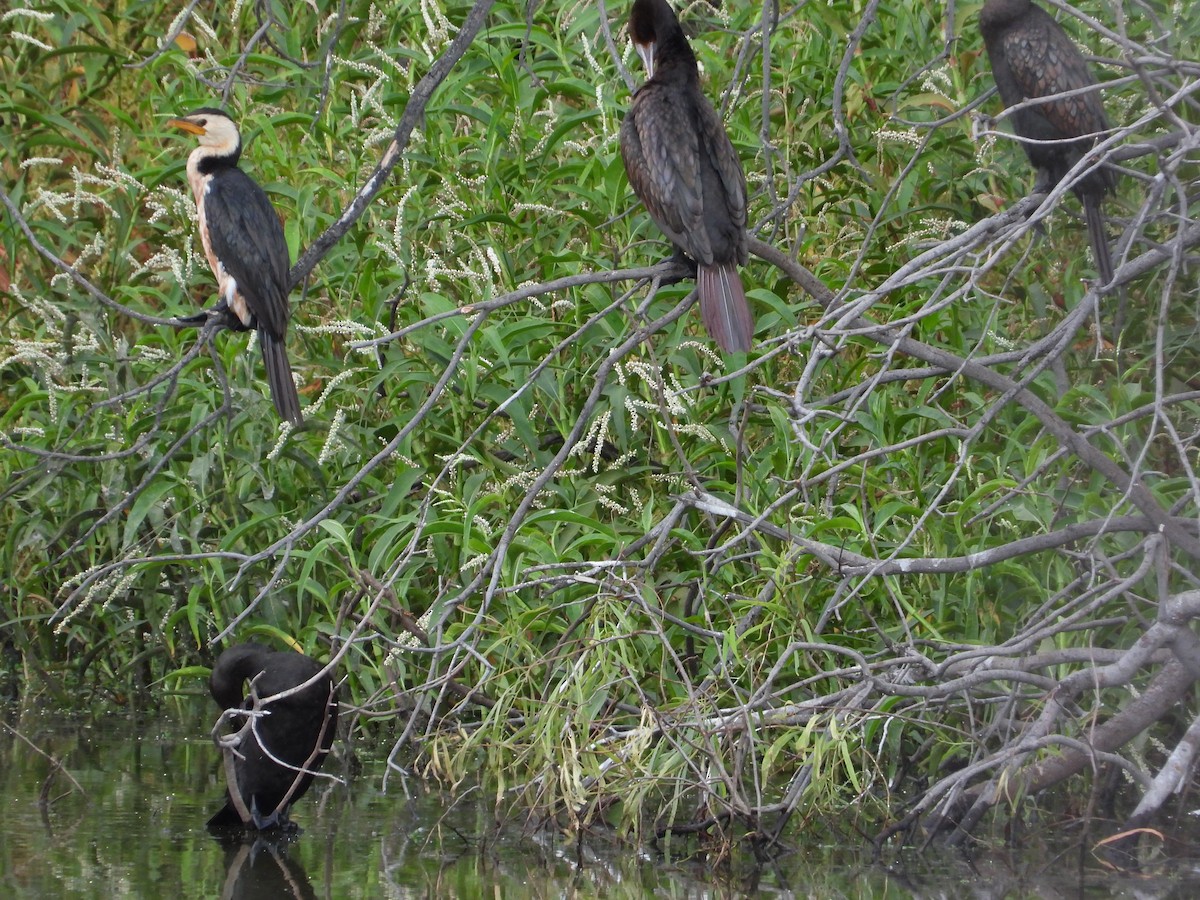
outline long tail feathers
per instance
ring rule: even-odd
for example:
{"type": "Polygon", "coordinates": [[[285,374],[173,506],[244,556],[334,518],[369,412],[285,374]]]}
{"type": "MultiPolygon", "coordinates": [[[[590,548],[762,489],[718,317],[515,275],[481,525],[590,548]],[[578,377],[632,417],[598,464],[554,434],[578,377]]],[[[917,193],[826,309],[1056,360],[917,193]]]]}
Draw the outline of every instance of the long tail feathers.
{"type": "Polygon", "coordinates": [[[735,264],[729,262],[710,266],[698,266],[697,283],[701,315],[705,327],[724,352],[747,352],[752,346],[754,325],[741,280],[735,264]]]}
{"type": "Polygon", "coordinates": [[[260,329],[258,333],[272,399],[279,416],[297,426],[303,422],[297,390],[293,379],[285,345],[282,338],[277,338],[260,329]]]}
{"type": "Polygon", "coordinates": [[[1105,225],[1105,218],[1101,207],[1102,195],[1089,195],[1084,198],[1084,207],[1088,233],[1100,280],[1101,286],[1108,286],[1112,282],[1114,274],[1105,225]]]}
{"type": "MultiPolygon", "coordinates": [[[[1100,287],[1110,286],[1115,278],[1102,207],[1103,194],[1091,193],[1082,197],[1088,234],[1096,265],[1100,287]]],[[[1120,346],[1125,323],[1127,295],[1123,289],[1118,289],[1117,307],[1113,319],[1113,340],[1120,346]]]]}

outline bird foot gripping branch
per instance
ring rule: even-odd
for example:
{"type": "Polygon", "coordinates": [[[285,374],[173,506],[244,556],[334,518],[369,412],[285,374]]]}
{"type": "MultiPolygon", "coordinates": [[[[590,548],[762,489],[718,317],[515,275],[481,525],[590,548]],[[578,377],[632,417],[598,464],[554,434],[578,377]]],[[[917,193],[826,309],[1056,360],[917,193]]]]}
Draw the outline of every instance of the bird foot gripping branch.
{"type": "Polygon", "coordinates": [[[176,321],[182,325],[187,326],[201,327],[211,322],[216,322],[223,325],[228,325],[226,310],[221,304],[186,316],[176,316],[176,321]]]}

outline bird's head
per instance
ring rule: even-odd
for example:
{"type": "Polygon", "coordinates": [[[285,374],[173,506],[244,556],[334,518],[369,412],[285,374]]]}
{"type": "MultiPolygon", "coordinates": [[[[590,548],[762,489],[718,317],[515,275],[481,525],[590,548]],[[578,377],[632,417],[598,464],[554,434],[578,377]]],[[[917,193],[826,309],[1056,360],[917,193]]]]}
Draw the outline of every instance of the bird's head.
{"type": "Polygon", "coordinates": [[[657,76],[671,78],[666,72],[681,73],[684,78],[696,77],[696,64],[695,57],[673,8],[666,0],[634,0],[630,13],[628,28],[631,40],[645,66],[648,80],[657,76]]]}
{"type": "Polygon", "coordinates": [[[646,69],[647,79],[654,76],[654,59],[656,44],[656,19],[661,13],[657,6],[665,0],[636,0],[631,10],[628,28],[631,40],[646,69]]]}
{"type": "Polygon", "coordinates": [[[235,123],[227,114],[214,108],[202,108],[184,116],[168,120],[167,125],[181,130],[196,137],[201,147],[210,148],[215,156],[236,156],[240,151],[240,133],[235,123]]]}

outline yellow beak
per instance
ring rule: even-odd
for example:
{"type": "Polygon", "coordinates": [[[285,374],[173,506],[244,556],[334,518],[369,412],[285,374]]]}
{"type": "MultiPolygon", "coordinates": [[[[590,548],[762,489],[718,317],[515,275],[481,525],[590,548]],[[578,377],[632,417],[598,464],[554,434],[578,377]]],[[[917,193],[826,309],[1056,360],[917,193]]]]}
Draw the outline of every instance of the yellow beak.
{"type": "Polygon", "coordinates": [[[167,127],[174,127],[194,135],[202,135],[206,134],[206,128],[186,119],[171,119],[166,122],[167,127]]]}

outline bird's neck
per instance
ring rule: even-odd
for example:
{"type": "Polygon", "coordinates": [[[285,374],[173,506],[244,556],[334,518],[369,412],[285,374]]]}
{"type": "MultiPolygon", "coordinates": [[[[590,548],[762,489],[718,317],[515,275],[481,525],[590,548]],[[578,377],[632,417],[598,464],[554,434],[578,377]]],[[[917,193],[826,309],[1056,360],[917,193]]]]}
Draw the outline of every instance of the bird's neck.
{"type": "Polygon", "coordinates": [[[697,60],[681,29],[676,28],[660,38],[656,46],[654,65],[654,79],[659,81],[698,82],[699,78],[697,60]]]}
{"type": "Polygon", "coordinates": [[[188,158],[186,168],[187,177],[198,207],[201,203],[211,177],[219,171],[235,168],[241,150],[228,154],[215,153],[212,148],[202,147],[192,151],[188,158]]]}
{"type": "Polygon", "coordinates": [[[194,173],[201,176],[213,173],[221,169],[236,167],[240,157],[241,147],[237,146],[231,150],[226,150],[202,146],[193,150],[189,156],[187,166],[189,174],[194,173]]]}
{"type": "Polygon", "coordinates": [[[223,656],[213,671],[210,680],[210,693],[223,708],[233,708],[241,705],[245,696],[244,689],[245,682],[253,679],[265,669],[266,662],[264,652],[258,646],[249,645],[239,647],[223,656]]]}

